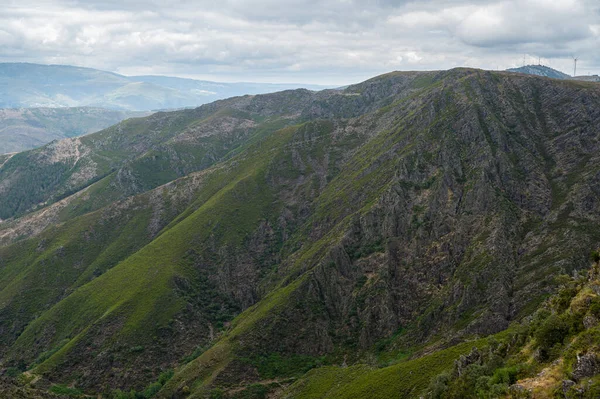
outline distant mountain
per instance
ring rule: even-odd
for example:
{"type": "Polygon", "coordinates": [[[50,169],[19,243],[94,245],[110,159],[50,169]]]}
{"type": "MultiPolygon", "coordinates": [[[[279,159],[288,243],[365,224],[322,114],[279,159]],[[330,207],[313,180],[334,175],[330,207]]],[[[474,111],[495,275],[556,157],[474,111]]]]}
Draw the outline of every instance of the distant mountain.
{"type": "Polygon", "coordinates": [[[539,76],[547,77],[557,79],[571,79],[571,76],[547,66],[539,65],[529,65],[517,68],[513,68],[507,69],[507,71],[539,76]]]}
{"type": "Polygon", "coordinates": [[[149,112],[135,112],[86,107],[77,107],[75,108],[36,108],[0,109],[0,154],[22,151],[40,146],[55,140],[79,136],[104,129],[125,119],[135,116],[146,116],[149,112]]]}
{"type": "Polygon", "coordinates": [[[191,107],[234,96],[249,94],[259,94],[303,87],[314,90],[322,90],[324,86],[293,84],[240,83],[223,83],[159,76],[134,76],[130,77],[95,69],[60,65],[46,65],[23,63],[0,63],[0,108],[63,107],[89,106],[125,110],[149,110],[191,107]]]}

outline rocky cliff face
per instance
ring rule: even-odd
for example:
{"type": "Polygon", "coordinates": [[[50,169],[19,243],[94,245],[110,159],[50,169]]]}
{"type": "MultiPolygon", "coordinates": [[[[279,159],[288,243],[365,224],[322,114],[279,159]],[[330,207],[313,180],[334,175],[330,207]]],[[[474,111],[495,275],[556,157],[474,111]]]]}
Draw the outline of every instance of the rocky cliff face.
{"type": "Polygon", "coordinates": [[[42,210],[7,210],[9,216],[24,214],[0,226],[4,246],[0,248],[2,354],[8,366],[34,365],[33,372],[56,382],[74,383],[91,392],[133,387],[139,389],[168,368],[177,368],[174,378],[163,386],[158,397],[198,396],[271,378],[291,378],[326,355],[330,362],[365,362],[377,352],[393,352],[430,343],[446,346],[472,336],[496,333],[533,311],[556,286],[555,276],[586,268],[589,251],[600,241],[598,189],[600,89],[594,84],[463,69],[444,72],[391,73],[340,91],[309,92],[303,90],[226,100],[190,111],[158,115],[92,135],[76,147],[78,156],[52,157],[57,148],[49,147],[8,160],[0,169],[6,193],[15,191],[30,173],[14,162],[24,159],[44,159],[56,168],[56,185],[36,191],[42,210]],[[93,161],[96,171],[79,184],[87,188],[56,202],[65,189],[62,182],[93,161]],[[30,289],[38,286],[47,287],[40,296],[30,289]]]}

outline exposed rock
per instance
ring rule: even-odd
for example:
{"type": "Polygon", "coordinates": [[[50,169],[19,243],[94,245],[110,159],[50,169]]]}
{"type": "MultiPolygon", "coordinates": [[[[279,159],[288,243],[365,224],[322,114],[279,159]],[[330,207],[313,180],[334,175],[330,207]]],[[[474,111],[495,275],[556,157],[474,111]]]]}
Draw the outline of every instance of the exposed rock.
{"type": "Polygon", "coordinates": [[[583,319],[583,324],[586,329],[589,329],[594,327],[598,325],[599,323],[599,321],[597,317],[593,315],[589,314],[587,314],[583,319]]]}
{"type": "Polygon", "coordinates": [[[454,365],[454,369],[459,377],[462,373],[469,365],[474,364],[481,364],[482,360],[482,354],[477,347],[473,347],[471,351],[468,355],[461,355],[458,360],[456,360],[454,365]]]}
{"type": "Polygon", "coordinates": [[[572,372],[572,376],[575,381],[578,381],[584,378],[590,377],[600,373],[600,360],[596,353],[591,352],[583,355],[577,355],[577,361],[572,372]]]}
{"type": "Polygon", "coordinates": [[[563,380],[562,383],[562,391],[564,395],[565,399],[569,398],[569,396],[568,395],[570,390],[575,386],[576,386],[576,382],[572,380],[563,380]]]}

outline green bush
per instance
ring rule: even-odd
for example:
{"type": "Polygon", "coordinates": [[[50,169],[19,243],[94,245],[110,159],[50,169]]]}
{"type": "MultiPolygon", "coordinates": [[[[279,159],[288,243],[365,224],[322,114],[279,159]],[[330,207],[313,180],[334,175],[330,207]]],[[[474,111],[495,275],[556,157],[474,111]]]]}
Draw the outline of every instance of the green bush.
{"type": "Polygon", "coordinates": [[[569,333],[571,328],[565,317],[561,317],[557,315],[553,314],[546,319],[539,327],[534,334],[537,344],[541,351],[547,352],[555,345],[563,342],[569,333]]]}
{"type": "Polygon", "coordinates": [[[186,364],[196,359],[197,358],[206,351],[206,347],[202,346],[197,346],[192,353],[184,357],[181,362],[184,364],[186,364]]]}
{"type": "Polygon", "coordinates": [[[54,385],[50,388],[50,392],[60,395],[64,395],[74,397],[79,397],[83,394],[81,390],[74,388],[70,388],[64,385],[54,385]]]}
{"type": "Polygon", "coordinates": [[[598,318],[600,318],[600,297],[594,297],[591,302],[589,308],[590,313],[594,316],[598,318]]]}
{"type": "Polygon", "coordinates": [[[592,261],[597,263],[600,262],[600,250],[595,250],[591,252],[590,257],[590,258],[592,261]]]}
{"type": "Polygon", "coordinates": [[[172,377],[174,374],[174,370],[168,370],[162,373],[161,373],[156,382],[150,384],[142,391],[137,392],[133,389],[129,392],[125,392],[118,390],[113,391],[112,396],[115,399],[149,399],[154,397],[161,389],[172,377]]]}
{"type": "Polygon", "coordinates": [[[173,377],[174,373],[174,371],[170,369],[160,374],[159,379],[158,377],[158,382],[161,386],[165,384],[173,377]]]}
{"type": "Polygon", "coordinates": [[[323,365],[324,361],[324,357],[315,357],[304,355],[299,355],[283,356],[278,353],[269,353],[271,354],[240,359],[242,362],[250,364],[257,368],[260,376],[265,379],[270,379],[282,377],[298,377],[304,374],[313,368],[323,365]]]}
{"type": "Polygon", "coordinates": [[[209,396],[210,399],[220,399],[224,398],[224,394],[223,390],[219,388],[214,388],[216,389],[212,389],[209,396]]]}
{"type": "Polygon", "coordinates": [[[439,399],[443,398],[446,393],[448,389],[448,386],[451,380],[450,374],[446,372],[438,375],[433,379],[428,388],[428,393],[429,391],[431,399],[439,399]]]}
{"type": "Polygon", "coordinates": [[[517,382],[517,378],[518,372],[518,368],[513,366],[514,367],[509,367],[497,369],[494,373],[492,377],[490,382],[492,385],[499,384],[504,384],[511,385],[517,382]]]}
{"type": "Polygon", "coordinates": [[[17,377],[21,374],[21,370],[20,370],[16,367],[8,367],[6,371],[6,375],[13,378],[17,377]]]}
{"type": "Polygon", "coordinates": [[[158,382],[156,382],[151,384],[143,391],[142,396],[144,399],[153,397],[159,392],[163,385],[158,382]]]}
{"type": "Polygon", "coordinates": [[[570,304],[572,300],[576,295],[578,291],[575,287],[569,286],[561,288],[556,296],[553,301],[554,306],[555,306],[557,311],[561,312],[569,308],[570,304]]]}

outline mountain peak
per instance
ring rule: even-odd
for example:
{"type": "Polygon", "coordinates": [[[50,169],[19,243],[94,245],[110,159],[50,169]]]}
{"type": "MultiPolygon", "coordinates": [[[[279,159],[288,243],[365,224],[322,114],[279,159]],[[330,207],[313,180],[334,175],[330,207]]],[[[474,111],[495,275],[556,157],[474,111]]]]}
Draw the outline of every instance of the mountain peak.
{"type": "Polygon", "coordinates": [[[557,79],[571,79],[570,75],[568,75],[562,72],[547,66],[541,65],[527,65],[522,67],[514,68],[510,68],[506,71],[546,77],[557,79]]]}

